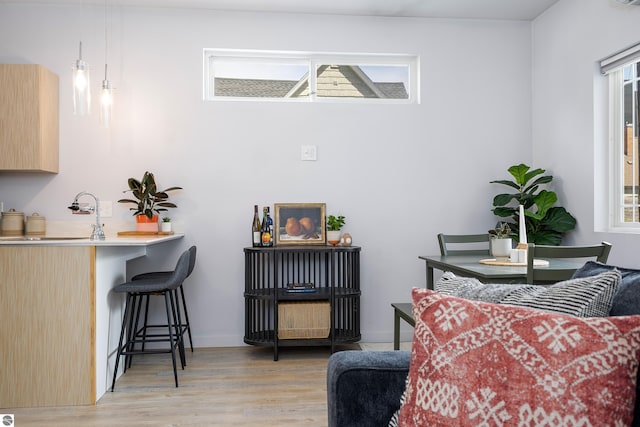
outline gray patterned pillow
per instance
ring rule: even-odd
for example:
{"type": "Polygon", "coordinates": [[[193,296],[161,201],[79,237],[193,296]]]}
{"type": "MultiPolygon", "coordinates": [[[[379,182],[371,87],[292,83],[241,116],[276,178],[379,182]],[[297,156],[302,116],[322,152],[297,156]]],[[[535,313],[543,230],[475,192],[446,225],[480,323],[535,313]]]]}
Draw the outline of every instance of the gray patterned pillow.
{"type": "Polygon", "coordinates": [[[578,279],[572,279],[557,283],[551,286],[544,286],[521,284],[484,284],[474,278],[459,277],[450,272],[445,272],[435,285],[434,290],[449,295],[472,300],[522,306],[582,317],[605,317],[609,315],[614,297],[622,277],[618,271],[609,271],[597,275],[578,279]]]}
{"type": "Polygon", "coordinates": [[[500,303],[539,309],[582,317],[608,317],[612,307],[613,297],[617,291],[621,278],[620,271],[614,270],[589,277],[572,279],[557,283],[549,287],[537,286],[532,289],[523,288],[512,293],[504,298],[500,303]]]}
{"type": "Polygon", "coordinates": [[[440,279],[434,284],[434,290],[447,295],[473,300],[494,303],[499,303],[507,296],[514,292],[523,288],[537,288],[537,286],[522,284],[484,284],[477,279],[457,276],[453,273],[449,272],[445,272],[440,279]]]}

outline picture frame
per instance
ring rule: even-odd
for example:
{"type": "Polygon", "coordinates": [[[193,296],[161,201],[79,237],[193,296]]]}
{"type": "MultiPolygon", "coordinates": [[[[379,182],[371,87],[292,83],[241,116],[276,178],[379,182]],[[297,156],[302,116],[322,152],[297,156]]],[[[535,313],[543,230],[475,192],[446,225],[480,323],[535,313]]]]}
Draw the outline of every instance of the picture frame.
{"type": "Polygon", "coordinates": [[[326,203],[276,203],[274,206],[274,241],[275,245],[326,245],[326,203]]]}

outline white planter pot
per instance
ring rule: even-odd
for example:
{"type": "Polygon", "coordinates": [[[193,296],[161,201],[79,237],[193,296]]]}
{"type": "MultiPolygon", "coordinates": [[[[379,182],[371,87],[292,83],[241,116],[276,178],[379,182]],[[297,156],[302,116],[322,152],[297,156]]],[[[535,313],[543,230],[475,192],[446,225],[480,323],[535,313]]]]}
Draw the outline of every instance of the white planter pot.
{"type": "Polygon", "coordinates": [[[491,254],[498,261],[503,261],[508,262],[510,257],[512,248],[512,238],[495,238],[490,241],[491,254]]]}
{"type": "Polygon", "coordinates": [[[171,232],[172,230],[172,223],[170,222],[161,222],[161,231],[164,232],[171,232]]]}
{"type": "Polygon", "coordinates": [[[337,230],[339,231],[327,231],[327,241],[329,245],[336,246],[340,241],[340,239],[341,231],[337,230]]]}

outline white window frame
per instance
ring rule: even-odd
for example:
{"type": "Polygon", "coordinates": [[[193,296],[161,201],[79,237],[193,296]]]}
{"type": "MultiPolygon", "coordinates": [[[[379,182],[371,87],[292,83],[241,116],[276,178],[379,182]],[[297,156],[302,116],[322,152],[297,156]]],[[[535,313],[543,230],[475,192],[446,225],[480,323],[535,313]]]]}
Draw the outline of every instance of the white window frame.
{"type": "MultiPolygon", "coordinates": [[[[625,206],[624,197],[625,193],[624,168],[624,81],[623,70],[626,66],[640,62],[640,43],[601,60],[601,72],[608,77],[608,91],[609,95],[608,110],[608,132],[609,182],[608,215],[609,221],[608,230],[614,232],[640,233],[640,222],[624,222],[625,206]]],[[[640,168],[640,153],[634,152],[633,157],[637,162],[636,166],[640,168]]],[[[633,150],[639,149],[634,145],[633,150]]],[[[640,186],[640,182],[633,184],[640,186]]],[[[640,126],[636,121],[635,126],[640,126]]]]}
{"type": "Polygon", "coordinates": [[[419,59],[418,55],[402,54],[372,54],[283,51],[204,48],[203,53],[203,100],[208,101],[238,101],[261,102],[304,102],[351,103],[409,104],[420,103],[419,72],[419,59]],[[301,98],[278,98],[244,97],[215,96],[214,89],[213,57],[228,57],[243,60],[273,62],[285,62],[306,63],[309,71],[309,80],[310,96],[301,98]],[[370,98],[322,97],[315,96],[316,74],[317,66],[327,64],[350,65],[384,66],[403,65],[408,67],[408,85],[407,89],[408,99],[370,98]]]}

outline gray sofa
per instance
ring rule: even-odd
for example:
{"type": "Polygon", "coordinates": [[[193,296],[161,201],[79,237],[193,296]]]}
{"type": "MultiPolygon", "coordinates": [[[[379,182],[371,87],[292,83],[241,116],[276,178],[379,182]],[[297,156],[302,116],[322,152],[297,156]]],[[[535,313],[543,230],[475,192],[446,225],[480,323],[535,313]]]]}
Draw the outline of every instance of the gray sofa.
{"type": "Polygon", "coordinates": [[[410,351],[342,351],[333,354],[329,359],[327,377],[327,386],[329,427],[368,427],[387,426],[392,416],[400,407],[400,399],[405,387],[405,383],[409,369],[410,351]]]}
{"type": "MultiPolygon", "coordinates": [[[[400,407],[400,401],[409,369],[410,351],[344,351],[335,353],[329,358],[327,374],[328,427],[368,427],[387,426],[392,416],[400,407]]],[[[590,261],[575,273],[573,277],[586,277],[616,268],[622,273],[622,281],[614,298],[610,316],[640,314],[640,270],[622,268],[590,261]]],[[[633,427],[640,427],[640,399],[636,399],[633,427]]],[[[640,395],[640,376],[636,385],[636,396],[640,395]]]]}

